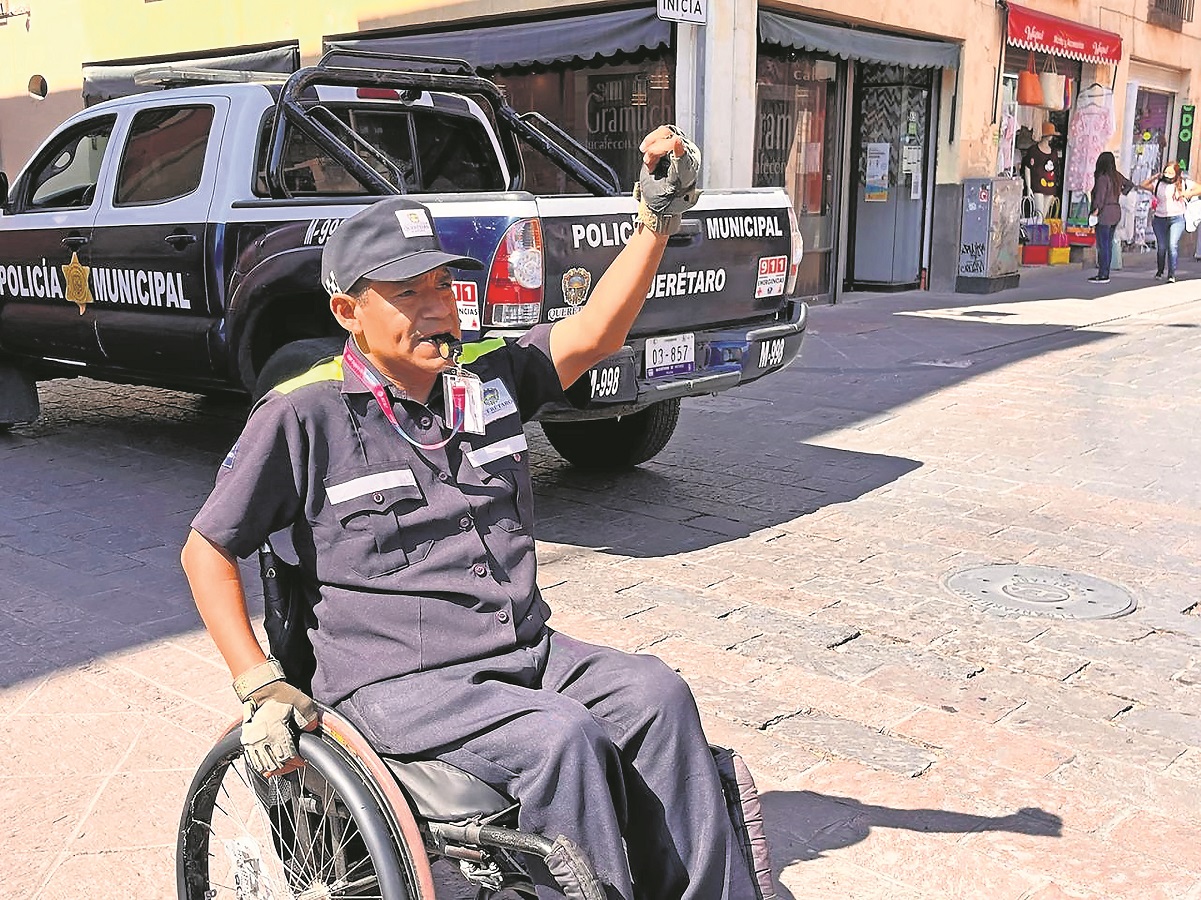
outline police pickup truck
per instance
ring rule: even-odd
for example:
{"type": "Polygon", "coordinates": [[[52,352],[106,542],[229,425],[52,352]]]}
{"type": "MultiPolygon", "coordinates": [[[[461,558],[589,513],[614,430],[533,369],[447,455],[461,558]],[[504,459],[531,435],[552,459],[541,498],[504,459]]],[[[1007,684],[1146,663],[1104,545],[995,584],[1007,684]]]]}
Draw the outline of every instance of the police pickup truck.
{"type": "MultiPolygon", "coordinates": [[[[483,273],[461,272],[455,285],[464,339],[516,338],[528,327],[574,314],[635,227],[635,204],[610,167],[537,113],[516,114],[495,85],[461,62],[336,51],[281,83],[204,70],[150,72],[145,80],[183,84],[95,105],[63,122],[10,184],[0,172],[0,429],[37,418],[36,379],[76,375],[208,393],[244,392],[253,396],[342,346],[319,276],[321,246],[342,220],[382,196],[408,192],[430,206],[445,249],[486,261],[483,273]],[[532,151],[551,161],[587,192],[538,197],[524,189],[523,155],[532,151]]],[[[719,392],[780,369],[797,355],[805,332],[806,305],[791,297],[802,250],[790,201],[778,188],[706,192],[674,238],[624,350],[589,371],[571,390],[572,407],[544,409],[539,419],[552,445],[576,466],[610,468],[639,464],[657,454],[672,436],[682,397],[719,392]]]]}

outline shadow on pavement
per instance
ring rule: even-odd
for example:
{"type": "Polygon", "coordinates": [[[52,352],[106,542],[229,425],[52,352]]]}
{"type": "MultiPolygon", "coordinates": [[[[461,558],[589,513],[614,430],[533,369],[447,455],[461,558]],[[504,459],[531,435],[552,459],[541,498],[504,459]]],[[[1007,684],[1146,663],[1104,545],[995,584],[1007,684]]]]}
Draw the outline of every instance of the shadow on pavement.
{"type": "MultiPolygon", "coordinates": [[[[864,841],[875,828],[901,829],[926,833],[963,834],[972,832],[999,831],[1052,838],[1062,835],[1062,818],[1038,808],[1023,808],[1004,816],[986,816],[935,809],[896,808],[865,803],[853,798],[828,795],[807,791],[792,792],[770,791],[761,796],[777,878],[783,869],[794,863],[817,859],[829,851],[841,849],[864,841]],[[787,835],[772,827],[774,822],[787,823],[787,835]]],[[[780,898],[796,900],[788,889],[778,884],[780,898]]],[[[930,852],[937,852],[937,845],[931,845],[930,852]]]]}

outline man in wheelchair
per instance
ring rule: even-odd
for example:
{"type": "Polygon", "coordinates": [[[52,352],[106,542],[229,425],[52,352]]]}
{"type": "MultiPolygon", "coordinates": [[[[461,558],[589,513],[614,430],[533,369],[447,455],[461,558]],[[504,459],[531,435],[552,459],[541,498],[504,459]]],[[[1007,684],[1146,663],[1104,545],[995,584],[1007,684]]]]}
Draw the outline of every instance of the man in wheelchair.
{"type": "MultiPolygon", "coordinates": [[[[257,404],[194,523],[181,558],[200,612],[231,673],[245,712],[241,738],[247,762],[268,777],[299,767],[293,729],[315,726],[318,700],[352,723],[382,755],[438,759],[464,770],[518,801],[521,831],[569,839],[581,848],[611,898],[751,900],[755,893],[690,689],[659,659],[583,643],[547,627],[550,611],[537,589],[531,482],[523,422],[623,344],[682,214],[695,204],[699,150],[668,125],[645,138],[639,226],[577,315],[534,328],[514,343],[491,341],[463,348],[450,268],[481,269],[479,261],[442,252],[428,209],[404,197],[383,199],[342,223],[323,248],[322,275],[334,316],[349,334],[344,354],[278,386],[257,404]],[[315,661],[310,696],[286,681],[277,661],[266,658],[252,631],[235,557],[246,557],[282,529],[289,529],[301,571],[317,588],[306,618],[315,661]]],[[[563,897],[554,877],[534,860],[529,869],[539,897],[563,897]]]]}

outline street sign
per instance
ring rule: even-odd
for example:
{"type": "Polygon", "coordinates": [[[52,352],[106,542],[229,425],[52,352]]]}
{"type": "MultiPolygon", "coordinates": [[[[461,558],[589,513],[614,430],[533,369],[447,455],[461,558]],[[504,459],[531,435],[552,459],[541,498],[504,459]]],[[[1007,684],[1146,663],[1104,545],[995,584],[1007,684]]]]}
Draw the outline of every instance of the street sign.
{"type": "Polygon", "coordinates": [[[657,15],[661,20],[700,25],[705,25],[707,21],[707,6],[708,0],[657,0],[657,15]]]}

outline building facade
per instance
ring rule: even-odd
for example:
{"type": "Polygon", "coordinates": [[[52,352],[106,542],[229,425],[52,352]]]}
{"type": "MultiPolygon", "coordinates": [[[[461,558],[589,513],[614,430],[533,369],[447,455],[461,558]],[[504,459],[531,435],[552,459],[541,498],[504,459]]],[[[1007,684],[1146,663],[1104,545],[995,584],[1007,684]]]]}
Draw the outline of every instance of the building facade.
{"type": "MultiPolygon", "coordinates": [[[[137,89],[134,72],[166,63],[284,69],[313,61],[332,46],[464,58],[502,86],[514,108],[540,111],[632,183],[640,137],[658,122],[676,121],[703,144],[705,188],[783,185],[793,202],[807,244],[801,284],[813,298],[831,300],[847,289],[891,290],[952,286],[959,272],[965,182],[999,176],[1017,177],[1087,241],[1084,226],[1096,155],[1110,149],[1131,178],[1145,177],[1173,158],[1192,164],[1192,105],[1201,87],[1201,23],[1193,22],[1194,0],[916,0],[708,0],[706,25],[673,24],[657,19],[654,3],[559,0],[351,0],[336,4],[297,0],[197,4],[176,0],[24,0],[0,5],[0,167],[13,175],[61,119],[88,103],[137,89]],[[1018,91],[1024,70],[1052,89],[1036,105],[1018,91]]],[[[533,164],[528,176],[535,191],[574,189],[553,167],[533,164]]],[[[1144,235],[1148,208],[1131,209],[1132,240],[1144,235]]]]}

